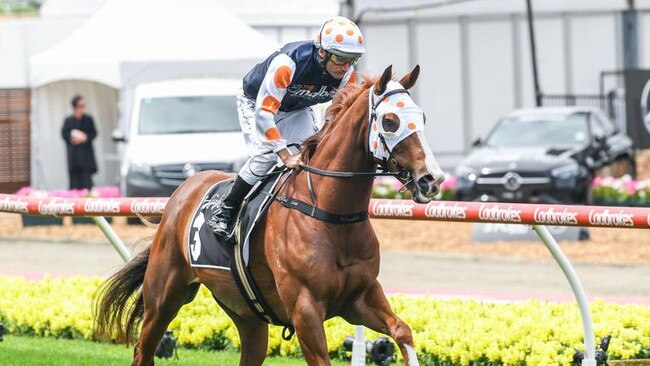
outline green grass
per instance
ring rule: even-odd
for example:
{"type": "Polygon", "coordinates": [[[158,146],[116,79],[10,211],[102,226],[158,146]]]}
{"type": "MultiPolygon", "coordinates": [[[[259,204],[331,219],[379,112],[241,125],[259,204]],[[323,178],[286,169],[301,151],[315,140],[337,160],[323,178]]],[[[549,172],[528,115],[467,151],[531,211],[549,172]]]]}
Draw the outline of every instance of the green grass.
{"type": "MultiPolygon", "coordinates": [[[[117,366],[130,365],[132,358],[132,348],[128,348],[118,345],[104,344],[87,341],[32,337],[5,336],[4,341],[0,343],[0,366],[117,366]]],[[[180,348],[178,352],[179,360],[172,359],[166,360],[156,359],[156,365],[181,366],[191,366],[238,365],[239,356],[238,352],[226,351],[214,352],[184,349],[180,348]]],[[[305,365],[305,360],[292,358],[269,357],[263,365],[274,366],[290,366],[305,365]]],[[[342,366],[347,364],[339,361],[333,361],[333,365],[342,366]]]]}

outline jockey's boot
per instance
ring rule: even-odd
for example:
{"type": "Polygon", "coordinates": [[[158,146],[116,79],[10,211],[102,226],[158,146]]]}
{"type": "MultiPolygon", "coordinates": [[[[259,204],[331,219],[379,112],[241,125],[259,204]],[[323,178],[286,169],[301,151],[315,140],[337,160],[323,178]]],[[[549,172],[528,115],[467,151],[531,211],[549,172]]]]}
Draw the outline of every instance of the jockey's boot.
{"type": "Polygon", "coordinates": [[[231,189],[231,190],[214,212],[214,215],[209,219],[207,224],[216,235],[227,239],[231,236],[234,228],[241,203],[252,187],[252,186],[238,176],[237,176],[231,189]]]}

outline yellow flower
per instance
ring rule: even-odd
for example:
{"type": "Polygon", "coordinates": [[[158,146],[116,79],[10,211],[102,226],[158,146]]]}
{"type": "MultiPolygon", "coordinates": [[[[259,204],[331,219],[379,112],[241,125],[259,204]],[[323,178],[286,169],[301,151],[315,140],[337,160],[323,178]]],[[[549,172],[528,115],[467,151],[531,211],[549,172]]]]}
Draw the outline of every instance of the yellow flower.
{"type": "MultiPolygon", "coordinates": [[[[491,364],[514,365],[570,365],[574,347],[582,349],[583,336],[580,316],[575,304],[556,304],[533,301],[517,303],[486,303],[470,300],[443,300],[422,296],[393,295],[389,297],[393,310],[411,327],[419,357],[428,362],[450,362],[456,365],[478,365],[491,364]]],[[[40,281],[29,281],[19,277],[0,277],[0,321],[4,322],[9,333],[71,338],[93,339],[91,301],[103,279],[82,277],[64,278],[45,278],[40,281]]],[[[194,302],[183,307],[169,326],[181,345],[188,347],[219,348],[230,347],[239,348],[241,344],[235,326],[215,302],[207,289],[202,287],[194,302]]],[[[612,334],[609,355],[615,359],[634,358],[650,350],[650,308],[645,306],[611,304],[598,300],[591,304],[597,339],[612,334]]],[[[332,355],[338,355],[346,335],[354,335],[354,328],[338,317],[325,322],[324,326],[328,341],[328,349],[332,355]]],[[[269,334],[269,354],[284,355],[301,355],[299,345],[295,337],[289,342],[282,340],[280,327],[271,326],[269,334]]],[[[373,339],[381,335],[366,329],[366,338],[373,339]]]]}

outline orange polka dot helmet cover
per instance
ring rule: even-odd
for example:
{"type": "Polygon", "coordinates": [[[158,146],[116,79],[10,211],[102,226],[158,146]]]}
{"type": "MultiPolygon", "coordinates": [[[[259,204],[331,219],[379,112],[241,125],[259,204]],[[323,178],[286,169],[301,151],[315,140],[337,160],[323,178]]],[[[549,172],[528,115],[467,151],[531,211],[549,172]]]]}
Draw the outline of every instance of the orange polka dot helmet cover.
{"type": "Polygon", "coordinates": [[[351,58],[356,58],[360,57],[366,52],[364,44],[364,38],[358,26],[348,19],[344,17],[337,16],[328,20],[324,23],[316,37],[315,46],[325,49],[324,50],[342,57],[351,58]]]}
{"type": "Polygon", "coordinates": [[[390,81],[384,93],[379,96],[375,95],[373,89],[371,89],[370,108],[374,105],[378,105],[375,111],[376,118],[371,121],[371,127],[369,133],[369,140],[370,150],[374,156],[380,159],[388,158],[388,153],[393,150],[396,145],[412,134],[424,130],[424,115],[422,110],[411,98],[409,94],[405,93],[392,94],[389,98],[389,102],[377,103],[390,91],[403,88],[398,82],[390,81]],[[384,118],[388,113],[396,114],[398,121],[398,125],[395,125],[396,121],[392,118],[390,124],[384,122],[384,118]],[[381,142],[380,136],[382,136],[387,146],[389,151],[381,148],[383,144],[381,142]]]}

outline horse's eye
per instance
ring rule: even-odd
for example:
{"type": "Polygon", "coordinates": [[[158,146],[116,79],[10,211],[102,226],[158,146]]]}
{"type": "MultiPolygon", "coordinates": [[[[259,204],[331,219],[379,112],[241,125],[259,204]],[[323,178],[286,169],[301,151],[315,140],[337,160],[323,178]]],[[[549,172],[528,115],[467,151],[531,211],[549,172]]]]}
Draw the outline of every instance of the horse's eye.
{"type": "Polygon", "coordinates": [[[384,131],[389,132],[395,132],[398,130],[399,126],[399,119],[392,119],[398,117],[390,114],[387,115],[385,115],[382,119],[382,126],[384,131]]]}
{"type": "Polygon", "coordinates": [[[426,124],[426,116],[427,115],[423,114],[423,124],[427,125],[426,124]]]}

